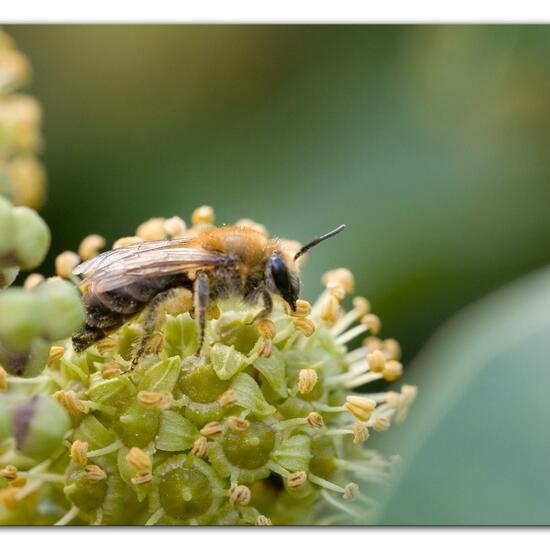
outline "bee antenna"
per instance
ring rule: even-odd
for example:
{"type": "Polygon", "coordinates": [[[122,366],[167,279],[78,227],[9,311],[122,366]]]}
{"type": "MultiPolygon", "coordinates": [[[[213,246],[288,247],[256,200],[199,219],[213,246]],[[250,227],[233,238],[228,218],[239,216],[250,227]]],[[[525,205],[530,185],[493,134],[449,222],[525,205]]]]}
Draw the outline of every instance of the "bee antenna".
{"type": "Polygon", "coordinates": [[[307,251],[321,242],[330,238],[338,234],[343,231],[347,225],[343,224],[321,236],[314,239],[305,245],[295,254],[294,259],[295,261],[301,256],[307,252],[307,251]]]}

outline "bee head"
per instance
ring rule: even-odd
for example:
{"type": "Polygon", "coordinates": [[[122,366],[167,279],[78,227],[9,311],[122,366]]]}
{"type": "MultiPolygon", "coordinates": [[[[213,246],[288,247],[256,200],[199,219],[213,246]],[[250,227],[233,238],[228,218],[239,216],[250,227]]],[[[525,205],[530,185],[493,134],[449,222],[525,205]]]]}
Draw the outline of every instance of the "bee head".
{"type": "Polygon", "coordinates": [[[269,290],[281,296],[290,307],[292,311],[296,311],[296,302],[299,296],[300,286],[300,282],[296,265],[297,260],[310,249],[325,240],[338,234],[345,229],[346,225],[341,225],[333,230],[321,236],[314,239],[305,245],[292,257],[287,258],[285,254],[276,250],[272,253],[267,263],[266,276],[267,285],[269,290]]]}
{"type": "Polygon", "coordinates": [[[300,282],[298,276],[288,266],[281,254],[277,252],[273,252],[270,257],[267,263],[266,275],[267,285],[269,290],[280,296],[290,307],[294,312],[296,309],[296,302],[299,296],[300,286],[300,282]]]}

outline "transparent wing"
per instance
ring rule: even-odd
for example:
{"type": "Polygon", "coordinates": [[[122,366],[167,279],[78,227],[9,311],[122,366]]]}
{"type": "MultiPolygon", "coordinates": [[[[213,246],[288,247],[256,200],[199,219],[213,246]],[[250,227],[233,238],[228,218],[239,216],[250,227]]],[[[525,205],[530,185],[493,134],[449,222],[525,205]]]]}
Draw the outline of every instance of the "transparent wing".
{"type": "Polygon", "coordinates": [[[177,273],[184,273],[189,271],[211,269],[232,261],[233,257],[217,252],[189,246],[189,240],[184,241],[154,241],[131,246],[110,252],[125,251],[117,254],[105,253],[105,258],[98,257],[93,259],[98,261],[79,269],[80,273],[88,274],[82,282],[82,286],[91,285],[96,292],[107,292],[144,279],[153,279],[177,273]],[[153,244],[157,242],[157,246],[140,246],[153,244]]]}
{"type": "Polygon", "coordinates": [[[114,263],[119,262],[131,257],[139,257],[150,251],[160,249],[164,249],[189,245],[192,239],[178,239],[176,240],[170,240],[146,241],[113,250],[107,251],[80,264],[72,271],[73,275],[83,275],[87,276],[98,269],[105,268],[114,263]]]}

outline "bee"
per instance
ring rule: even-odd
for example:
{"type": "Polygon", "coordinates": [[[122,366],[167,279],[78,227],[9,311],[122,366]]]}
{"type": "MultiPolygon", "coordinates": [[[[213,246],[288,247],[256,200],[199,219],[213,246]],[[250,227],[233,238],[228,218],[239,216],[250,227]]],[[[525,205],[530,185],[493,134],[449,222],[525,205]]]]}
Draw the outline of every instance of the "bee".
{"type": "Polygon", "coordinates": [[[344,230],[345,224],[314,239],[293,254],[277,239],[270,239],[252,228],[240,226],[224,226],[205,229],[198,237],[143,242],[105,252],[77,266],[72,275],[83,277],[80,284],[86,313],[86,325],[72,336],[73,346],[76,351],[82,351],[120,326],[147,307],[142,339],[133,358],[133,364],[137,363],[154,331],[159,309],[163,302],[171,298],[178,289],[187,289],[193,293],[193,307],[198,333],[198,355],[203,345],[208,306],[224,299],[238,298],[251,305],[263,301],[263,309],[256,315],[254,320],[268,317],[273,308],[273,295],[283,300],[291,310],[295,311],[300,288],[298,259],[314,246],[344,230]]]}

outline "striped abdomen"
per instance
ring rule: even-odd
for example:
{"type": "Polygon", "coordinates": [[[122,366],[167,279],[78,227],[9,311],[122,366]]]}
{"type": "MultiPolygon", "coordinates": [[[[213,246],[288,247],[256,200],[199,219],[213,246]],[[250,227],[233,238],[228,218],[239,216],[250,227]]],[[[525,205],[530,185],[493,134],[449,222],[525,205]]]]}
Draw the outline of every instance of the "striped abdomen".
{"type": "Polygon", "coordinates": [[[73,346],[76,351],[82,351],[105,336],[107,332],[116,329],[129,318],[138,313],[157,295],[162,292],[177,287],[192,288],[192,282],[185,274],[181,273],[153,278],[144,278],[140,280],[107,292],[95,292],[93,286],[84,293],[83,300],[86,311],[86,325],[79,331],[73,335],[73,346]]]}

